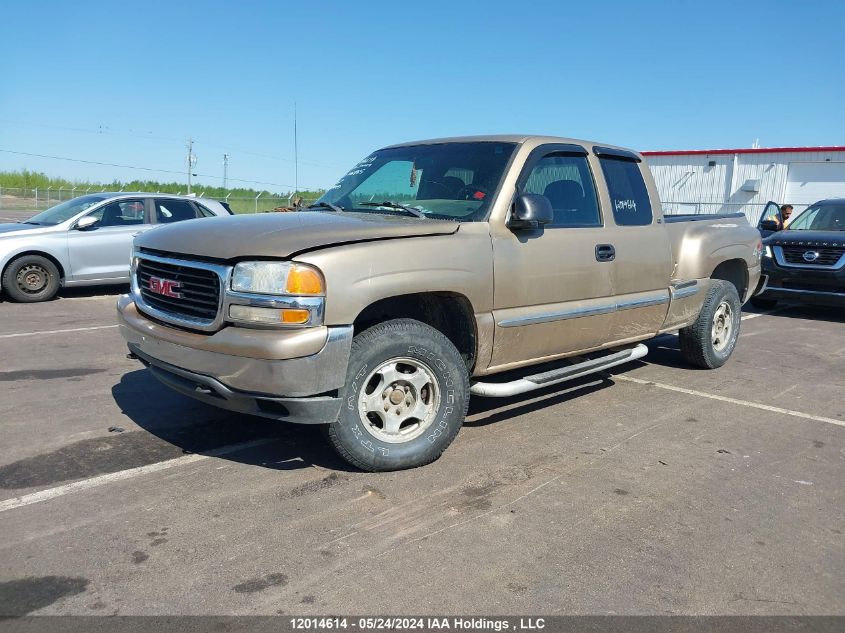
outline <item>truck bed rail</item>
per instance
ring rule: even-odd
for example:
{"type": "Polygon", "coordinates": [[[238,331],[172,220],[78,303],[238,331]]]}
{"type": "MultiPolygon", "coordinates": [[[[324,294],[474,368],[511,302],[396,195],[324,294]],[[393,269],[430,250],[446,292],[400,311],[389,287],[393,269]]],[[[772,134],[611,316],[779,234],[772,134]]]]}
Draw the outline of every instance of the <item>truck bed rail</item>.
{"type": "Polygon", "coordinates": [[[664,221],[667,223],[673,223],[695,221],[703,221],[717,219],[746,218],[744,214],[739,212],[733,213],[709,214],[674,214],[664,215],[664,221]]]}

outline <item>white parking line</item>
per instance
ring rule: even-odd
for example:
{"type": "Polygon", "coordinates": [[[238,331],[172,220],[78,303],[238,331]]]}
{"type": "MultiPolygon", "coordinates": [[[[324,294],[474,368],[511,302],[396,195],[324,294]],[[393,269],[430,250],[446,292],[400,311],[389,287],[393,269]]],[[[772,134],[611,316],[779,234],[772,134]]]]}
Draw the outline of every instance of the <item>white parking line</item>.
{"type": "Polygon", "coordinates": [[[845,427],[845,421],[796,411],[749,401],[693,390],[657,382],[617,374],[613,375],[613,379],[637,384],[654,386],[663,389],[729,403],[810,420],[818,421],[845,427]]]}
{"type": "Polygon", "coordinates": [[[765,316],[773,314],[783,309],[784,308],[774,308],[774,309],[762,312],[752,313],[741,316],[741,320],[747,320],[755,318],[762,316],[765,316]]]}
{"type": "Polygon", "coordinates": [[[42,335],[76,332],[90,331],[114,328],[120,327],[116,324],[112,325],[97,326],[77,328],[51,330],[6,334],[0,335],[0,339],[15,338],[42,335]]]}
{"type": "Polygon", "coordinates": [[[2,501],[0,505],[0,512],[6,511],[60,497],[76,491],[91,489],[111,482],[120,481],[146,474],[156,472],[199,461],[268,444],[278,439],[276,438],[266,438],[219,448],[202,454],[193,454],[134,468],[106,474],[2,501]]]}

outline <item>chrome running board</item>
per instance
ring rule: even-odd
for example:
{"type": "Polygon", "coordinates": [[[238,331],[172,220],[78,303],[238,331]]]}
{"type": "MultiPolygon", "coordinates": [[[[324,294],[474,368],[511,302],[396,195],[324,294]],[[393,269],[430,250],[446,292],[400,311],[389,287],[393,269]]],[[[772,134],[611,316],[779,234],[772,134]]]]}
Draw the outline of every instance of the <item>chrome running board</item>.
{"type": "Polygon", "coordinates": [[[524,393],[595,373],[644,357],[648,352],[648,348],[641,343],[633,347],[601,357],[584,361],[573,365],[531,375],[504,383],[476,382],[471,385],[470,391],[473,395],[489,397],[507,397],[524,393]]]}

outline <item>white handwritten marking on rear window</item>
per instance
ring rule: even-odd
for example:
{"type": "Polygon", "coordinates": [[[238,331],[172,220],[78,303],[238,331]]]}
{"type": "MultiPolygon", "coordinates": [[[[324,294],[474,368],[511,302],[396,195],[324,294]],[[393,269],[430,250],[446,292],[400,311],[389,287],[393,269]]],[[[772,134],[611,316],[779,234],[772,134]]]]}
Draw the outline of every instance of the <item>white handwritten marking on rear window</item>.
{"type": "Polygon", "coordinates": [[[632,211],[637,212],[637,207],[635,199],[626,199],[622,200],[616,199],[614,201],[615,209],[618,211],[632,211]]]}

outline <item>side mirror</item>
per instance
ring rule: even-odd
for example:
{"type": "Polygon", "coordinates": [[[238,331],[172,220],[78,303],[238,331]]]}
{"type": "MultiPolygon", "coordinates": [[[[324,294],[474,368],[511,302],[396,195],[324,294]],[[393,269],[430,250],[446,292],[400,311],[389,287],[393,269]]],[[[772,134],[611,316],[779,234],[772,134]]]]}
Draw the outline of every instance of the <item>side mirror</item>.
{"type": "Polygon", "coordinates": [[[777,222],[773,220],[764,220],[760,222],[760,229],[774,232],[779,231],[780,228],[777,222]]]}
{"type": "Polygon", "coordinates": [[[82,218],[78,221],[75,227],[76,230],[88,230],[93,228],[100,222],[99,218],[90,215],[82,218]]]}
{"type": "Polygon", "coordinates": [[[536,229],[545,224],[552,223],[554,216],[554,212],[550,202],[545,196],[537,194],[528,194],[524,193],[518,195],[513,205],[508,223],[508,227],[514,229],[536,229]]]}

